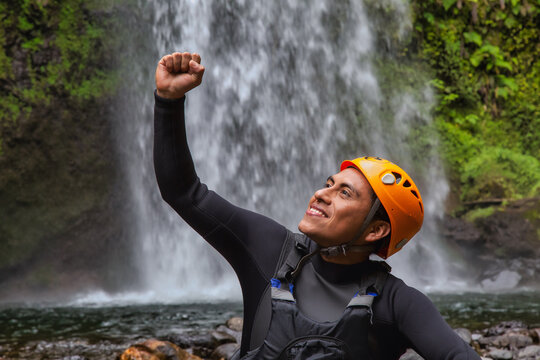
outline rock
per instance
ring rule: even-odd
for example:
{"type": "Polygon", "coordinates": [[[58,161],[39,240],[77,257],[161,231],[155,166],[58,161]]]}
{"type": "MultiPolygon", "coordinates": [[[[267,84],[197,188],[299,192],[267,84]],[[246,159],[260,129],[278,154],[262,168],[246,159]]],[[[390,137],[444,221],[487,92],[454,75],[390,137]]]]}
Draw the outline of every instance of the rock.
{"type": "Polygon", "coordinates": [[[535,343],[540,343],[540,328],[534,328],[529,330],[529,334],[535,343]]]}
{"type": "Polygon", "coordinates": [[[228,332],[217,331],[217,330],[211,332],[211,336],[213,341],[213,344],[216,344],[216,346],[228,343],[237,343],[236,339],[233,335],[226,333],[228,332]]]}
{"type": "Polygon", "coordinates": [[[499,324],[488,329],[486,331],[485,335],[488,336],[492,336],[504,334],[510,330],[525,330],[529,327],[527,325],[520,321],[506,321],[499,323],[499,324]]]}
{"type": "Polygon", "coordinates": [[[480,334],[475,334],[477,333],[471,335],[472,341],[478,341],[482,338],[484,337],[480,334]]]}
{"type": "Polygon", "coordinates": [[[525,347],[534,343],[531,337],[525,334],[517,332],[508,332],[508,333],[498,336],[485,337],[478,340],[479,344],[488,346],[508,348],[513,349],[517,349],[525,347]]]}
{"type": "Polygon", "coordinates": [[[216,331],[224,332],[234,337],[237,343],[241,343],[242,332],[233,330],[224,325],[219,325],[216,329],[216,331]]]}
{"type": "Polygon", "coordinates": [[[411,349],[407,349],[407,351],[398,359],[401,360],[424,360],[420,355],[413,350],[411,349]]]}
{"type": "Polygon", "coordinates": [[[513,358],[513,355],[511,351],[503,349],[495,349],[490,351],[487,355],[493,359],[496,360],[509,360],[513,358]]]}
{"type": "Polygon", "coordinates": [[[468,329],[464,328],[456,328],[458,329],[454,329],[454,332],[462,339],[468,344],[470,345],[472,341],[472,335],[470,331],[468,329]]]}
{"type": "Polygon", "coordinates": [[[532,359],[536,360],[540,359],[540,346],[538,345],[531,345],[524,348],[524,349],[519,352],[518,357],[520,359],[532,359]]]}
{"type": "Polygon", "coordinates": [[[157,340],[153,338],[142,343],[133,345],[127,349],[120,355],[119,360],[193,360],[202,360],[202,359],[183,350],[171,342],[157,340]]]}
{"type": "Polygon", "coordinates": [[[239,317],[234,317],[232,318],[231,318],[226,322],[226,326],[230,329],[232,330],[241,332],[242,331],[243,323],[243,318],[239,317]]]}
{"type": "Polygon", "coordinates": [[[222,359],[229,360],[235,352],[240,346],[239,344],[233,343],[228,343],[219,346],[214,350],[211,356],[211,359],[220,360],[222,359]]]}
{"type": "Polygon", "coordinates": [[[185,334],[171,334],[166,337],[166,340],[171,342],[182,348],[187,349],[185,348],[190,348],[193,346],[193,342],[190,336],[185,334]]]}

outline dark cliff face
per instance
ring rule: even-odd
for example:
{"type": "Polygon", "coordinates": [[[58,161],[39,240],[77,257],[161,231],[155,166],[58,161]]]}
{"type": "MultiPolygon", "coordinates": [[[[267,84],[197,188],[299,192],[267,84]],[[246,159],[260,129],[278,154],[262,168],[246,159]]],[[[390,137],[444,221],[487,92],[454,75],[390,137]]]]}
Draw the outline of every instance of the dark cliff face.
{"type": "Polygon", "coordinates": [[[441,222],[440,227],[444,239],[457,255],[465,260],[467,269],[473,276],[475,283],[480,284],[488,290],[497,282],[499,287],[490,290],[509,290],[505,286],[515,287],[510,284],[505,284],[500,275],[505,270],[513,273],[513,279],[514,285],[537,289],[540,270],[540,263],[538,259],[540,255],[540,198],[525,199],[488,204],[481,202],[469,205],[468,211],[459,218],[448,216],[441,222]]]}
{"type": "Polygon", "coordinates": [[[0,298],[9,299],[27,293],[47,295],[59,289],[102,287],[115,281],[106,271],[117,260],[115,254],[122,251],[122,190],[113,135],[113,105],[117,87],[113,80],[120,70],[107,54],[117,42],[111,34],[122,34],[111,30],[120,25],[109,20],[126,8],[112,7],[102,10],[80,0],[45,1],[2,8],[0,40],[0,92],[1,96],[0,137],[0,275],[0,298]]]}

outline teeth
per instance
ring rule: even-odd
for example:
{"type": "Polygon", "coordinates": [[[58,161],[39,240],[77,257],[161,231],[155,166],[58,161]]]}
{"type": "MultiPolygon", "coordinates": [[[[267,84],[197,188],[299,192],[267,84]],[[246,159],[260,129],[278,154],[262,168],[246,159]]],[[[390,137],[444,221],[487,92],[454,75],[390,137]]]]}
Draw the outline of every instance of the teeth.
{"type": "Polygon", "coordinates": [[[325,214],[318,210],[313,208],[310,208],[310,212],[314,214],[315,214],[326,217],[325,214]]]}

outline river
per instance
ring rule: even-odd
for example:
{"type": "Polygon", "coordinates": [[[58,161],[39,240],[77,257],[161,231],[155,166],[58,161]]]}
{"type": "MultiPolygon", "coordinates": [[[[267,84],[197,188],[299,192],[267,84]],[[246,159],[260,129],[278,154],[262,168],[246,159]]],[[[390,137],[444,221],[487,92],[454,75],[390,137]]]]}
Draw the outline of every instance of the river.
{"type": "MultiPolygon", "coordinates": [[[[151,338],[166,338],[170,335],[179,334],[195,334],[205,332],[224,322],[230,317],[242,315],[242,306],[241,302],[164,304],[91,303],[80,302],[69,305],[59,306],[43,304],[39,305],[5,304],[0,308],[0,359],[63,359],[67,360],[98,359],[112,359],[129,346],[139,341],[151,338]]],[[[540,294],[533,292],[519,292],[521,293],[493,294],[467,293],[463,294],[429,294],[443,316],[452,327],[465,327],[473,331],[486,328],[504,321],[520,320],[532,327],[540,327],[540,294]]]]}

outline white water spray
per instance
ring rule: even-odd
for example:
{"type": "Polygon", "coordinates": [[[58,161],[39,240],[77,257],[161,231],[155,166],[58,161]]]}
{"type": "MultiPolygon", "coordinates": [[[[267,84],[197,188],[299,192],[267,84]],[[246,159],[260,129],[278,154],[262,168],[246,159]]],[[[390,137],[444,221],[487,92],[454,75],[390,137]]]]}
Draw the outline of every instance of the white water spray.
{"type": "Polygon", "coordinates": [[[448,188],[440,163],[434,155],[421,156],[412,152],[406,140],[412,130],[430,124],[429,109],[432,104],[429,88],[417,90],[421,97],[403,93],[388,101],[383,97],[373,62],[377,49],[374,32],[387,36],[404,36],[410,25],[408,9],[401,0],[379,1],[377,6],[387,6],[400,21],[394,34],[385,33],[386,23],[377,23],[369,17],[362,1],[340,2],[328,0],[305,2],[300,0],[253,2],[240,0],[223,2],[170,1],[140,2],[148,21],[153,24],[150,49],[141,59],[143,71],[134,81],[140,92],[135,94],[129,107],[133,118],[124,132],[128,151],[129,186],[135,208],[132,223],[135,227],[136,262],[142,278],[142,292],[151,294],[149,300],[177,299],[240,298],[240,292],[235,276],[224,260],[176,215],[160,198],[152,165],[152,147],[153,69],[162,55],[176,51],[199,52],[207,69],[202,86],[188,94],[186,119],[189,142],[198,173],[203,182],[233,203],[260,212],[295,230],[310,197],[339,166],[340,160],[365,155],[379,155],[400,164],[420,183],[426,211],[424,230],[391,262],[397,275],[422,288],[436,289],[438,284],[449,285],[444,256],[440,255],[434,219],[442,215],[443,204],[448,188]]]}

